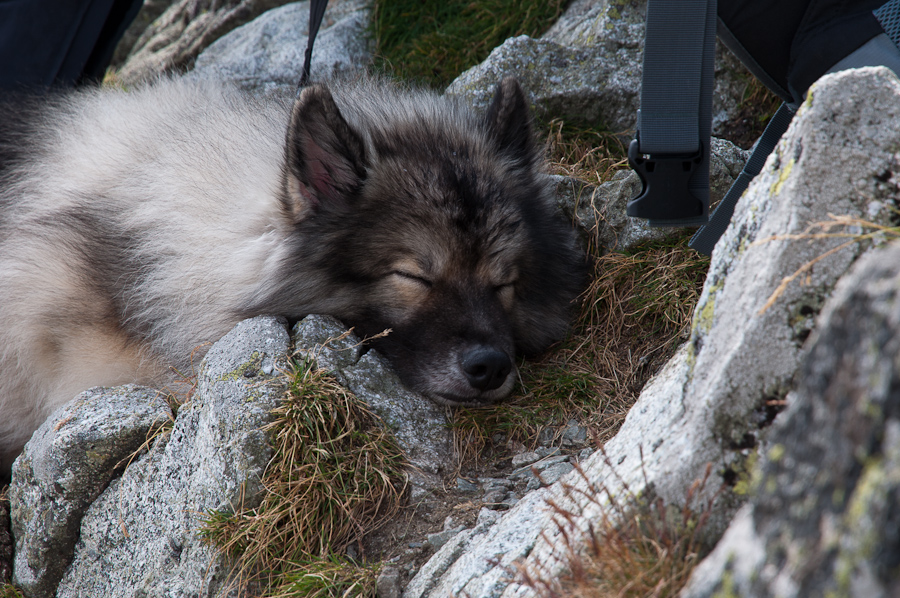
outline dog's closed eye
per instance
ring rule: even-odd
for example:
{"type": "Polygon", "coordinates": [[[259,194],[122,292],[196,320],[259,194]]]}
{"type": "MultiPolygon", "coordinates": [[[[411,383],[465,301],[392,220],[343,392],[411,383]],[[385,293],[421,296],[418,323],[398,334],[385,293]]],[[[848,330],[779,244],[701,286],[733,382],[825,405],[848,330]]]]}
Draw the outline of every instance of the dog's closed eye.
{"type": "Polygon", "coordinates": [[[423,288],[431,288],[433,283],[428,279],[422,276],[405,271],[399,270],[394,270],[391,274],[399,279],[403,282],[421,285],[423,288]]]}

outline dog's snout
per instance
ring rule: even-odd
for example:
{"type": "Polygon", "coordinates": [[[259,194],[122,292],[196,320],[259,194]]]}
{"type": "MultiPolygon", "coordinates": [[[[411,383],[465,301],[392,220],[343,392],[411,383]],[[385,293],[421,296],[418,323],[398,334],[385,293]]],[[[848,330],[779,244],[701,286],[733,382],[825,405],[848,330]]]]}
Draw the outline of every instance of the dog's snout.
{"type": "Polygon", "coordinates": [[[506,353],[492,349],[480,348],[471,351],[464,356],[461,363],[462,369],[467,379],[472,387],[482,391],[487,391],[496,389],[503,385],[512,368],[511,360],[506,353]]]}

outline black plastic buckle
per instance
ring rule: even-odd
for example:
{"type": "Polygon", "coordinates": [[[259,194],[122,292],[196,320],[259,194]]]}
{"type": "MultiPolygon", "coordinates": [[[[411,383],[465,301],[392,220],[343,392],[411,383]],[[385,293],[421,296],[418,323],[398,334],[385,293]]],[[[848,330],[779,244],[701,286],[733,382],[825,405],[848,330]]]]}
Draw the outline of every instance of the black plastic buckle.
{"type": "Polygon", "coordinates": [[[640,177],[643,187],[641,194],[627,203],[626,212],[628,216],[649,219],[651,225],[662,226],[682,226],[705,223],[708,218],[708,209],[704,202],[693,194],[689,188],[690,180],[702,161],[702,149],[692,155],[645,155],[640,152],[638,138],[632,140],[629,146],[628,157],[630,165],[640,177]]]}

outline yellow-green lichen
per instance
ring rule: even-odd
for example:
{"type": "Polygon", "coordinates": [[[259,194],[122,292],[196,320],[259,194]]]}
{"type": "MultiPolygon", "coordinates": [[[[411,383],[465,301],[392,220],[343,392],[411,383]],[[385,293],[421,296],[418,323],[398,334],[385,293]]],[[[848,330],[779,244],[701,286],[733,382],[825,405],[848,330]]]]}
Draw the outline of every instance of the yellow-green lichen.
{"type": "Polygon", "coordinates": [[[712,328],[715,311],[715,300],[716,294],[724,287],[724,282],[719,282],[712,286],[707,294],[705,302],[698,306],[698,309],[692,323],[691,338],[695,337],[697,333],[705,334],[709,332],[712,328]]]}
{"type": "Polygon", "coordinates": [[[235,369],[225,373],[220,376],[216,381],[234,381],[255,376],[258,372],[261,366],[263,359],[263,355],[255,350],[251,355],[249,360],[243,363],[235,369]]]}
{"type": "Polygon", "coordinates": [[[780,444],[774,444],[770,449],[767,455],[770,461],[775,462],[779,462],[784,456],[786,452],[784,445],[780,444]]]}
{"type": "Polygon", "coordinates": [[[846,489],[842,487],[836,487],[832,494],[832,505],[837,508],[842,507],[846,498],[846,489]]]}
{"type": "Polygon", "coordinates": [[[876,555],[883,540],[880,526],[871,520],[871,513],[880,511],[883,507],[884,496],[889,493],[900,484],[900,470],[888,467],[883,457],[868,459],[850,500],[842,522],[842,527],[846,532],[836,559],[834,570],[834,588],[828,592],[828,596],[842,598],[851,596],[853,574],[862,563],[869,562],[876,555]]]}
{"type": "Polygon", "coordinates": [[[696,343],[699,336],[707,334],[712,328],[715,311],[715,296],[722,285],[713,285],[707,295],[706,300],[702,305],[698,305],[698,309],[695,313],[691,326],[691,330],[686,360],[690,377],[692,377],[697,358],[696,343]]]}
{"type": "Polygon", "coordinates": [[[687,343],[688,344],[686,352],[686,364],[691,375],[696,364],[696,360],[697,356],[696,351],[696,347],[692,340],[687,343]]]}
{"type": "Polygon", "coordinates": [[[761,475],[761,471],[758,465],[758,453],[752,451],[735,470],[737,474],[737,480],[732,490],[733,493],[740,496],[746,496],[759,489],[761,475]]]}
{"type": "Polygon", "coordinates": [[[792,157],[780,171],[778,180],[771,186],[770,191],[771,195],[778,195],[789,177],[795,163],[795,161],[792,157]]]}
{"type": "Polygon", "coordinates": [[[739,594],[737,592],[734,577],[730,567],[732,566],[734,555],[732,554],[725,570],[722,574],[721,583],[711,598],[739,598],[739,594]]]}
{"type": "Polygon", "coordinates": [[[810,88],[803,103],[801,107],[807,110],[811,108],[813,102],[814,88],[810,88]]]}

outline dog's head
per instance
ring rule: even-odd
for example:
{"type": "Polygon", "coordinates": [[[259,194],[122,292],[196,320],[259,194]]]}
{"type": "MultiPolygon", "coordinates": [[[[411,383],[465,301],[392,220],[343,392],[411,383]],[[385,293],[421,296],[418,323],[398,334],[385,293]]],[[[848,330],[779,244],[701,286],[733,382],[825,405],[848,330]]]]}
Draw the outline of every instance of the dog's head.
{"type": "Polygon", "coordinates": [[[483,405],[509,395],[515,383],[515,352],[538,353],[565,333],[571,306],[584,280],[584,258],[575,245],[572,231],[557,212],[541,155],[534,142],[529,108],[523,91],[513,78],[502,80],[485,115],[478,117],[450,99],[424,94],[341,95],[321,85],[305,88],[294,106],[287,142],[284,193],[285,210],[297,230],[298,256],[314,272],[324,311],[343,319],[365,337],[392,330],[371,344],[385,355],[407,385],[444,404],[483,405]]]}

